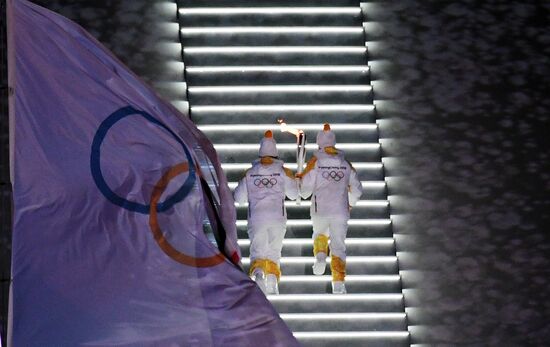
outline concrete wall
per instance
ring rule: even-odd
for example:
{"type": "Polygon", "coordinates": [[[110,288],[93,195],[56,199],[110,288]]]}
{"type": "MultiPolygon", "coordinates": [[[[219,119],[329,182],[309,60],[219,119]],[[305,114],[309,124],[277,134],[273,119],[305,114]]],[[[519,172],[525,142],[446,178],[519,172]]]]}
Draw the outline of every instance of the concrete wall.
{"type": "Polygon", "coordinates": [[[363,3],[371,57],[377,106],[395,231],[404,283],[413,343],[492,346],[546,345],[550,338],[550,303],[546,297],[549,282],[550,246],[550,190],[549,141],[550,105],[544,85],[550,73],[550,51],[550,4],[534,1],[400,1],[363,3]]]}

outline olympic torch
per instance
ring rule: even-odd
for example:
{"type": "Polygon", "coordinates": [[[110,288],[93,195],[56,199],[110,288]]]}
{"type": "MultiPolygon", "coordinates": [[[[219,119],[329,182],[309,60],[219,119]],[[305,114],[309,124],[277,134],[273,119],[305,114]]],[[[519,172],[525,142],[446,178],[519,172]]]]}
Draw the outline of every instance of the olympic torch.
{"type": "MultiPolygon", "coordinates": [[[[278,123],[280,124],[281,128],[281,132],[288,132],[294,134],[296,137],[297,148],[296,151],[297,173],[300,174],[302,173],[305,161],[306,153],[306,136],[303,130],[299,129],[291,128],[285,123],[283,119],[278,119],[278,123]]],[[[296,201],[299,206],[301,198],[299,194],[296,201]]],[[[297,184],[300,185],[300,183],[297,184]]]]}

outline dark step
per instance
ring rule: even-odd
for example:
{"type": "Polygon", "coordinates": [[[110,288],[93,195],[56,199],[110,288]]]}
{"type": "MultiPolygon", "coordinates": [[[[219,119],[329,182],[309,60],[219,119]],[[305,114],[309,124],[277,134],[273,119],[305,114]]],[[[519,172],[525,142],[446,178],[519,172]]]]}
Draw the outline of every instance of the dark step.
{"type": "Polygon", "coordinates": [[[303,347],[332,347],[336,346],[355,347],[410,347],[409,334],[406,330],[401,332],[391,332],[382,331],[372,332],[340,332],[324,331],[295,333],[295,335],[301,343],[303,347]]]}
{"type": "Polygon", "coordinates": [[[287,106],[283,107],[279,105],[229,105],[224,107],[198,106],[191,105],[191,117],[194,122],[199,125],[210,125],[225,124],[230,120],[236,124],[276,124],[279,118],[283,118],[288,123],[312,123],[323,124],[324,122],[345,124],[350,123],[374,123],[376,119],[373,105],[342,105],[303,105],[287,106]]]}
{"type": "Polygon", "coordinates": [[[405,313],[350,313],[336,314],[332,313],[294,314],[283,314],[282,317],[292,331],[298,332],[311,331],[405,331],[407,330],[405,313]]]}
{"type": "MultiPolygon", "coordinates": [[[[259,145],[253,144],[217,144],[215,147],[221,161],[225,163],[234,163],[251,161],[257,158],[258,156],[259,145]]],[[[348,144],[340,144],[342,149],[345,150],[346,155],[346,159],[352,162],[357,161],[364,161],[373,162],[381,160],[380,153],[380,148],[378,144],[370,144],[366,143],[356,148],[346,148],[348,144]]],[[[296,158],[296,144],[280,143],[279,141],[278,146],[278,153],[280,159],[287,163],[295,162],[296,158]]],[[[313,150],[308,150],[308,158],[312,155],[313,150]]]]}
{"type": "Polygon", "coordinates": [[[332,46],[336,45],[345,46],[359,46],[364,45],[365,40],[362,26],[344,27],[297,27],[293,26],[287,27],[277,26],[269,27],[253,27],[249,26],[243,27],[230,26],[226,27],[193,27],[189,28],[185,27],[181,29],[181,35],[183,47],[194,46],[278,46],[282,45],[287,46],[302,45],[305,43],[312,46],[332,46]]]}
{"type": "Polygon", "coordinates": [[[257,66],[258,65],[365,65],[367,61],[366,56],[366,48],[363,44],[356,46],[269,46],[247,47],[226,47],[222,46],[204,47],[184,47],[184,61],[187,66],[204,65],[220,66],[251,65],[257,66]]]}
{"type": "MultiPolygon", "coordinates": [[[[394,256],[361,256],[357,257],[347,257],[346,270],[348,275],[394,275],[398,274],[397,258],[394,256]]],[[[286,257],[281,259],[281,268],[282,274],[287,276],[300,275],[314,276],[312,271],[312,267],[314,259],[313,255],[302,257],[286,257]]],[[[243,258],[243,263],[247,272],[249,268],[249,262],[248,258],[243,258]]],[[[330,267],[328,263],[325,274],[330,274],[330,267]]]]}
{"type": "MultiPolygon", "coordinates": [[[[384,181],[377,181],[373,182],[363,182],[363,194],[361,198],[362,200],[358,202],[358,204],[352,211],[352,216],[354,216],[356,210],[361,214],[362,209],[367,207],[369,208],[373,208],[372,206],[373,200],[387,200],[387,189],[386,185],[384,181]]],[[[295,206],[296,202],[287,200],[285,204],[287,207],[287,211],[304,209],[309,211],[310,201],[306,199],[307,200],[301,200],[300,206],[295,206]]],[[[238,182],[230,182],[229,186],[232,191],[236,186],[238,182]]],[[[237,206],[238,210],[241,209],[245,210],[248,207],[244,206],[237,206]]],[[[387,209],[387,207],[382,207],[378,206],[377,208],[383,209],[381,208],[387,209]]]]}
{"type": "MultiPolygon", "coordinates": [[[[352,238],[379,237],[393,237],[392,229],[390,224],[359,225],[352,225],[354,224],[348,226],[348,230],[347,237],[352,238]]],[[[285,235],[286,238],[311,238],[312,234],[312,229],[311,225],[299,225],[299,226],[288,224],[287,227],[287,231],[285,235]]],[[[248,238],[247,228],[246,225],[240,225],[237,227],[238,237],[242,239],[248,238]]]]}
{"type": "MultiPolygon", "coordinates": [[[[198,125],[199,129],[204,132],[215,145],[244,144],[248,146],[256,145],[263,138],[265,130],[271,130],[277,143],[285,148],[294,144],[297,138],[293,134],[280,131],[283,129],[275,120],[272,124],[244,124],[198,125]]],[[[349,124],[334,124],[330,127],[336,136],[337,146],[341,143],[345,152],[352,150],[356,146],[354,142],[360,145],[369,145],[378,144],[378,130],[376,124],[347,123],[349,124]]],[[[318,148],[315,145],[317,133],[323,128],[323,122],[319,122],[307,124],[301,123],[294,123],[287,119],[287,127],[300,129],[304,131],[307,141],[307,150],[310,154],[318,148]]],[[[243,147],[237,149],[249,151],[243,147]]]]}
{"type": "Polygon", "coordinates": [[[179,15],[181,26],[187,27],[235,26],[233,25],[246,26],[317,26],[321,25],[326,26],[361,26],[363,21],[359,5],[356,7],[311,7],[307,8],[299,7],[256,7],[234,8],[230,9],[224,8],[189,8],[191,7],[180,8],[179,15]]]}
{"type": "Polygon", "coordinates": [[[281,85],[271,86],[267,85],[241,86],[231,85],[233,86],[212,86],[188,87],[189,101],[194,105],[224,105],[239,104],[244,105],[279,104],[283,105],[294,104],[372,104],[373,100],[372,95],[372,88],[368,85],[281,85]]]}
{"type": "MultiPolygon", "coordinates": [[[[356,293],[401,293],[401,283],[399,280],[399,275],[348,275],[346,278],[346,286],[347,292],[351,294],[356,293]]],[[[279,292],[282,294],[300,294],[304,293],[321,294],[328,294],[332,293],[332,289],[331,285],[332,277],[328,269],[324,276],[307,275],[297,276],[283,275],[279,284],[279,292]]]]}
{"type": "Polygon", "coordinates": [[[403,310],[402,295],[393,293],[389,294],[380,294],[348,294],[344,295],[324,294],[280,294],[276,296],[270,296],[268,297],[279,313],[290,313],[339,312],[399,312],[403,310]]]}
{"type": "Polygon", "coordinates": [[[360,1],[356,0],[297,0],[284,2],[279,0],[263,0],[260,2],[256,0],[237,0],[233,1],[223,0],[177,0],[178,7],[252,7],[285,6],[291,7],[302,6],[306,7],[309,6],[315,7],[320,6],[359,6],[360,1]],[[261,6],[257,5],[261,4],[261,6]]]}
{"type": "MultiPolygon", "coordinates": [[[[346,252],[347,256],[395,256],[395,246],[392,238],[370,238],[354,239],[348,238],[346,241],[346,252]]],[[[312,256],[313,252],[313,241],[310,237],[306,239],[285,239],[283,244],[282,255],[284,257],[290,256],[295,257],[312,256]]],[[[248,239],[239,240],[240,249],[244,257],[249,257],[250,244],[248,239]]]]}
{"type": "MultiPolygon", "coordinates": [[[[380,206],[357,206],[353,208],[350,214],[352,218],[364,218],[367,216],[374,219],[382,219],[389,218],[389,205],[382,205],[380,206]]],[[[296,207],[291,208],[287,207],[287,215],[289,219],[305,219],[309,218],[310,214],[310,204],[307,200],[307,205],[296,207]]],[[[248,214],[247,206],[237,206],[237,218],[243,220],[247,218],[247,212],[248,214]]],[[[361,202],[369,202],[364,200],[361,202]]]]}
{"type": "Polygon", "coordinates": [[[307,85],[322,84],[354,84],[369,85],[370,81],[369,74],[369,69],[367,65],[351,66],[337,66],[240,66],[216,67],[202,66],[187,67],[186,73],[186,77],[189,84],[194,86],[215,85],[256,85],[259,83],[271,85],[298,85],[303,84],[307,85]]]}
{"type": "MultiPolygon", "coordinates": [[[[353,165],[357,172],[359,180],[364,181],[382,181],[384,178],[383,165],[378,162],[354,162],[353,165]]],[[[224,169],[228,181],[234,181],[236,182],[242,178],[243,174],[251,165],[244,163],[226,163],[221,165],[224,169]]],[[[286,165],[288,168],[294,171],[296,170],[296,163],[292,163],[288,162],[286,165]]]]}

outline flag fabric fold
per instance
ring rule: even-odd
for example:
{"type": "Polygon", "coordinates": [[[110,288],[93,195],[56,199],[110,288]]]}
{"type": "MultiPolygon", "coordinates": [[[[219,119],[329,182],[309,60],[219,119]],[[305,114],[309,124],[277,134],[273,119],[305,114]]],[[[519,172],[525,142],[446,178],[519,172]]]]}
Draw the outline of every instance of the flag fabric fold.
{"type": "Polygon", "coordinates": [[[11,173],[14,201],[10,346],[297,346],[298,342],[261,292],[237,265],[240,255],[237,241],[233,200],[213,146],[191,121],[162,99],[81,27],[61,16],[24,0],[8,0],[8,52],[9,56],[11,173]]]}

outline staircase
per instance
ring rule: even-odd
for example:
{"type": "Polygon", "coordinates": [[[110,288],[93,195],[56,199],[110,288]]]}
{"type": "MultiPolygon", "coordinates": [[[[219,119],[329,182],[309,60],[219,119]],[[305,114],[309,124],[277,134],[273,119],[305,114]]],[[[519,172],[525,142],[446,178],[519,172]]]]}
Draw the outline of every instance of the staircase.
{"type": "MultiPolygon", "coordinates": [[[[337,147],[344,150],[358,172],[364,188],[362,199],[352,211],[347,240],[348,251],[346,284],[348,295],[331,295],[331,279],[329,267],[325,276],[313,276],[311,266],[313,262],[309,201],[287,202],[288,222],[281,263],[283,274],[280,284],[280,295],[268,297],[299,340],[306,346],[409,346],[409,336],[391,222],[376,122],[361,12],[358,1],[338,0],[253,1],[249,0],[178,0],[178,9],[190,114],[193,120],[214,142],[232,190],[244,171],[257,156],[260,140],[265,130],[272,129],[278,144],[279,154],[290,169],[295,169],[295,136],[280,132],[276,120],[281,117],[291,126],[303,129],[309,138],[308,159],[315,148],[315,137],[324,122],[329,122],[337,138],[337,147]]],[[[249,242],[246,231],[246,207],[238,207],[238,230],[244,265],[248,266],[249,242]]]]}

